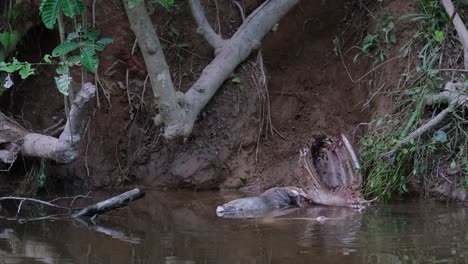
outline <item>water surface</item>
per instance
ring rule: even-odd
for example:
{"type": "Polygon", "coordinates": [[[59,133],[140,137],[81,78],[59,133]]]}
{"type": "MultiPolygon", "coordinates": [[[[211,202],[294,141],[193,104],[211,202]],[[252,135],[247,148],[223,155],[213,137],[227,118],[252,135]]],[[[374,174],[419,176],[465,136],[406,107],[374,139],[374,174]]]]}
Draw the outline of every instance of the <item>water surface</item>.
{"type": "MultiPolygon", "coordinates": [[[[244,195],[236,193],[205,192],[201,193],[185,192],[168,193],[149,191],[146,197],[126,208],[99,218],[96,225],[70,220],[28,222],[23,224],[0,220],[0,263],[165,263],[169,264],[200,263],[354,263],[468,263],[468,216],[466,208],[450,205],[426,203],[402,203],[375,206],[362,212],[345,208],[318,207],[285,210],[257,219],[225,219],[216,217],[215,206],[244,195]],[[323,223],[314,220],[319,216],[331,218],[323,223]]],[[[94,194],[98,200],[114,194],[94,194]]]]}

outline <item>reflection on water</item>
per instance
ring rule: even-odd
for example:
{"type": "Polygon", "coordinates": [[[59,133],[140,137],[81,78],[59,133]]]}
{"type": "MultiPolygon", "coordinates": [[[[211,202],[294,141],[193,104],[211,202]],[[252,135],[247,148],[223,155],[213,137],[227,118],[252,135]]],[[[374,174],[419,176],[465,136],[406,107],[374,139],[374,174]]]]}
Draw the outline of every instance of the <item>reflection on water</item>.
{"type": "MultiPolygon", "coordinates": [[[[331,263],[468,263],[468,217],[466,208],[436,204],[398,204],[377,206],[362,212],[345,208],[316,207],[300,209],[290,209],[274,213],[258,219],[229,219],[217,218],[215,210],[216,206],[239,197],[238,193],[196,193],[188,192],[164,193],[156,192],[147,192],[146,197],[129,207],[99,218],[97,224],[72,220],[30,222],[22,225],[9,222],[0,222],[0,263],[164,263],[168,264],[223,263],[331,263]],[[320,215],[329,218],[323,223],[316,220],[320,215]]],[[[101,198],[111,196],[104,194],[101,198]]]]}

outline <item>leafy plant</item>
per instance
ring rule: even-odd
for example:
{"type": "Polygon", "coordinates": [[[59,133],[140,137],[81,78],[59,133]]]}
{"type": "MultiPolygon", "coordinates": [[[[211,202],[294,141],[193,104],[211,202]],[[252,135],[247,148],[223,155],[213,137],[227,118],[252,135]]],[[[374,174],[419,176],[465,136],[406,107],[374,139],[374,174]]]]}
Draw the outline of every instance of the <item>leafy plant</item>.
{"type": "Polygon", "coordinates": [[[362,48],[356,46],[353,48],[357,48],[361,51],[355,55],[352,62],[356,63],[361,55],[374,59],[373,63],[375,64],[380,61],[383,62],[387,56],[385,51],[385,47],[391,44],[393,45],[397,43],[396,30],[395,25],[393,21],[393,17],[387,14],[384,18],[382,22],[378,24],[376,29],[373,34],[368,34],[363,40],[362,48]]]}
{"type": "MultiPolygon", "coordinates": [[[[442,105],[427,109],[425,102],[429,95],[438,93],[442,91],[446,80],[454,78],[454,76],[447,76],[438,69],[442,67],[454,69],[455,65],[443,65],[441,58],[444,45],[451,45],[457,41],[445,41],[451,37],[447,28],[451,24],[439,0],[419,0],[421,13],[409,14],[398,19],[398,23],[404,20],[415,24],[419,30],[412,37],[401,49],[403,55],[415,54],[417,62],[403,73],[401,87],[392,98],[394,107],[390,112],[370,123],[369,131],[360,141],[361,147],[360,151],[363,162],[362,168],[367,177],[365,187],[365,193],[369,196],[375,196],[385,191],[387,199],[394,194],[404,194],[408,192],[408,184],[413,177],[418,182],[424,182],[424,186],[434,184],[439,178],[441,173],[446,173],[446,177],[454,177],[449,175],[459,175],[463,177],[454,178],[454,182],[463,186],[468,190],[468,165],[468,133],[466,133],[466,113],[454,111],[451,118],[447,119],[443,126],[412,141],[399,151],[393,163],[386,160],[381,160],[380,156],[394,147],[398,142],[447,106],[442,105]]],[[[460,74],[458,81],[466,81],[464,76],[460,74]]],[[[447,64],[456,60],[445,60],[447,64]]]]}
{"type": "MultiPolygon", "coordinates": [[[[99,63],[99,58],[96,52],[104,50],[105,45],[112,43],[112,39],[106,38],[99,39],[100,32],[96,29],[86,32],[80,24],[76,26],[75,31],[68,34],[67,39],[55,48],[52,52],[52,57],[61,57],[62,61],[56,71],[59,76],[54,78],[59,91],[65,95],[68,95],[69,86],[71,82],[71,77],[69,73],[69,66],[81,65],[91,72],[96,74],[99,63]],[[66,55],[76,50],[80,50],[79,54],[66,59],[66,55]]],[[[72,18],[84,12],[84,4],[83,0],[42,0],[40,10],[43,23],[50,29],[53,28],[61,12],[66,16],[72,18]]],[[[50,57],[47,58],[50,64],[50,57]]]]}
{"type": "Polygon", "coordinates": [[[77,15],[84,13],[84,4],[83,0],[42,0],[40,7],[40,11],[42,20],[45,26],[50,29],[53,29],[56,23],[61,11],[66,16],[72,18],[77,15]]]}
{"type": "MultiPolygon", "coordinates": [[[[169,11],[171,10],[171,9],[175,4],[175,0],[151,0],[151,2],[157,3],[159,4],[169,11]]],[[[145,1],[143,0],[128,0],[130,5],[134,5],[138,3],[145,1]]]]}
{"type": "Polygon", "coordinates": [[[32,68],[30,63],[26,62],[20,62],[15,58],[14,57],[12,62],[8,62],[2,61],[0,63],[0,72],[4,72],[8,74],[6,75],[3,86],[0,87],[0,95],[7,89],[11,88],[13,84],[13,81],[10,75],[16,72],[20,73],[20,78],[25,79],[31,75],[34,74],[34,69],[32,68]]]}

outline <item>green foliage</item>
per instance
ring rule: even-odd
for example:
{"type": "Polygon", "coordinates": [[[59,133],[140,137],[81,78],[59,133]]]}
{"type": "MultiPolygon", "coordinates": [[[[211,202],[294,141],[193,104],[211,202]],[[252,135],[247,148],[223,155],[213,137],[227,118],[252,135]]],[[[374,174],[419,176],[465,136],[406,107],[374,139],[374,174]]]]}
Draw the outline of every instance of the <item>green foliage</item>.
{"type": "MultiPolygon", "coordinates": [[[[393,163],[381,158],[381,154],[386,153],[410,133],[424,124],[448,105],[442,105],[432,108],[425,107],[425,102],[428,96],[442,91],[447,80],[453,80],[454,75],[448,76],[440,72],[440,67],[453,68],[455,65],[443,65],[453,60],[442,59],[443,45],[452,45],[457,40],[446,40],[454,37],[447,29],[450,25],[449,20],[439,0],[419,0],[421,13],[409,14],[399,18],[398,22],[403,21],[416,24],[418,30],[414,35],[401,49],[402,55],[417,59],[416,66],[403,73],[401,88],[393,97],[393,107],[392,111],[370,123],[368,134],[361,139],[360,143],[361,147],[360,151],[363,162],[362,168],[367,177],[365,185],[365,195],[370,196],[376,196],[386,191],[385,195],[388,199],[394,194],[404,194],[408,192],[408,184],[413,177],[416,182],[424,182],[421,187],[429,185],[438,180],[439,175],[445,173],[448,178],[454,175],[460,175],[458,183],[464,185],[468,191],[468,135],[466,125],[466,113],[456,111],[452,111],[452,117],[447,119],[445,123],[435,131],[431,131],[416,139],[411,141],[399,151],[393,163]]],[[[456,78],[460,81],[467,81],[463,74],[456,78]]],[[[454,51],[455,56],[460,51],[454,51]]]]}
{"type": "Polygon", "coordinates": [[[40,6],[41,18],[45,26],[50,29],[53,29],[57,20],[61,7],[62,0],[43,0],[40,6]]]}
{"type": "Polygon", "coordinates": [[[64,15],[68,17],[72,18],[77,15],[79,15],[83,13],[85,8],[84,2],[81,0],[62,0],[62,6],[64,15]]]}
{"type": "MultiPolygon", "coordinates": [[[[30,76],[34,74],[34,69],[32,68],[30,63],[26,62],[20,62],[15,58],[14,57],[12,62],[8,62],[2,61],[0,63],[0,73],[6,73],[4,83],[0,88],[0,96],[4,91],[5,90],[10,88],[13,84],[12,77],[11,79],[11,74],[18,72],[23,80],[30,76]]],[[[0,75],[3,76],[5,75],[0,75]]]]}
{"type": "MultiPolygon", "coordinates": [[[[78,25],[76,31],[68,34],[67,40],[56,47],[52,52],[52,57],[60,57],[65,58],[63,57],[79,49],[79,55],[69,57],[67,60],[62,61],[61,66],[58,67],[56,71],[59,77],[55,77],[56,84],[59,91],[64,95],[68,95],[69,87],[71,80],[69,73],[69,67],[77,65],[81,65],[91,72],[96,74],[99,63],[99,58],[96,52],[104,50],[105,45],[112,43],[114,41],[109,38],[103,38],[99,39],[100,31],[93,29],[87,32],[83,31],[81,25],[78,25]]],[[[50,57],[44,57],[44,60],[51,61],[50,57]]]]}
{"type": "MultiPolygon", "coordinates": [[[[48,64],[57,64],[52,59],[60,56],[61,60],[56,70],[59,76],[54,78],[59,91],[67,96],[71,79],[69,72],[69,67],[78,65],[82,65],[92,73],[96,73],[99,63],[97,52],[104,50],[105,45],[112,43],[112,39],[108,38],[103,38],[99,39],[100,32],[94,28],[87,32],[79,23],[75,28],[75,32],[68,33],[67,40],[59,45],[53,50],[52,55],[44,55],[44,62],[48,64]],[[79,50],[79,54],[66,59],[65,55],[68,55],[79,50]]],[[[7,73],[4,84],[0,89],[0,95],[6,89],[10,88],[13,83],[11,74],[17,72],[23,80],[35,73],[31,63],[25,62],[19,62],[14,58],[12,62],[5,62],[3,57],[4,51],[11,51],[16,45],[19,40],[18,32],[14,30],[4,32],[0,32],[0,46],[3,50],[0,49],[0,72],[7,73]]],[[[42,0],[40,6],[41,17],[44,24],[48,29],[53,29],[61,11],[66,16],[71,18],[83,14],[85,7],[83,0],[42,0]]],[[[14,22],[19,13],[16,8],[13,10],[6,20],[14,22]]]]}
{"type": "Polygon", "coordinates": [[[96,49],[91,45],[87,45],[82,48],[80,56],[81,63],[90,71],[94,73],[96,72],[98,67],[99,59],[96,53],[96,49]]]}
{"type": "Polygon", "coordinates": [[[66,16],[72,18],[77,15],[81,15],[84,11],[85,6],[83,0],[42,0],[40,7],[40,11],[42,20],[45,26],[50,29],[53,29],[57,21],[57,19],[61,11],[66,16]]]}
{"type": "Polygon", "coordinates": [[[69,86],[71,83],[72,78],[70,76],[68,72],[67,72],[57,77],[55,77],[54,76],[56,85],[59,91],[66,96],[70,95],[69,94],[69,86]]]}
{"type": "Polygon", "coordinates": [[[3,48],[6,52],[8,52],[14,49],[19,41],[19,36],[17,31],[15,30],[11,30],[13,31],[9,31],[1,32],[0,35],[0,43],[2,44],[3,48]]]}
{"type": "Polygon", "coordinates": [[[387,14],[382,21],[378,24],[376,29],[373,34],[368,34],[363,40],[362,47],[355,46],[354,48],[357,48],[361,51],[355,55],[352,62],[356,63],[361,56],[363,56],[374,59],[373,62],[375,64],[380,61],[381,63],[385,60],[387,56],[385,50],[387,46],[396,44],[397,41],[395,24],[393,20],[393,17],[387,14]]]}
{"type": "Polygon", "coordinates": [[[71,42],[65,41],[67,42],[62,43],[55,48],[52,52],[52,56],[55,57],[60,57],[79,48],[80,46],[80,44],[76,42],[71,42]]]}
{"type": "MultiPolygon", "coordinates": [[[[175,0],[151,0],[151,2],[157,3],[159,4],[169,11],[171,10],[171,9],[175,4],[175,0]]],[[[143,2],[145,0],[128,0],[130,6],[143,2]]]]}
{"type": "Polygon", "coordinates": [[[109,38],[102,38],[98,40],[100,34],[98,30],[94,29],[88,32],[79,31],[70,33],[67,38],[67,40],[55,48],[52,53],[52,57],[61,57],[70,53],[78,49],[80,50],[80,55],[71,57],[67,62],[78,65],[81,64],[92,73],[96,73],[99,63],[99,59],[97,55],[97,51],[102,51],[106,45],[111,43],[114,41],[109,38]]]}

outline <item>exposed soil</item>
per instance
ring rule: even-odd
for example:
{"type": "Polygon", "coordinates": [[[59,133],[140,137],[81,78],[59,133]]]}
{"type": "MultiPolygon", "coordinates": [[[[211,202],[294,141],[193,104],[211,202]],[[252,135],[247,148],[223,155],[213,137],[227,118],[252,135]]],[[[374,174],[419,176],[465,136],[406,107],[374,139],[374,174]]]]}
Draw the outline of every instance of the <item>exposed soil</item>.
{"type": "MultiPolygon", "coordinates": [[[[263,188],[274,186],[294,185],[297,181],[298,150],[310,141],[311,137],[318,134],[346,134],[354,144],[361,132],[359,124],[370,120],[374,107],[363,109],[369,93],[367,85],[351,82],[340,58],[334,52],[333,40],[337,36],[346,41],[345,47],[360,41],[367,24],[351,15],[361,12],[347,0],[303,1],[280,21],[277,31],[270,32],[263,41],[262,50],[268,81],[269,107],[263,97],[267,93],[259,88],[252,79],[257,52],[232,75],[240,77],[241,83],[227,81],[205,109],[187,142],[165,142],[161,136],[161,130],[151,123],[155,113],[150,85],[144,88],[144,75],[135,71],[130,72],[128,91],[126,87],[126,65],[117,61],[132,50],[134,38],[120,1],[98,1],[96,7],[97,24],[103,36],[113,38],[114,42],[101,55],[100,76],[103,89],[99,88],[99,103],[88,125],[79,160],[65,167],[49,163],[48,178],[94,188],[114,186],[129,182],[154,187],[207,189],[214,188],[237,188],[248,186],[263,188]],[[262,118],[261,111],[270,108],[272,124],[276,132],[264,125],[268,118],[262,118]]],[[[198,36],[186,3],[182,2],[170,13],[155,5],[154,24],[163,43],[176,87],[184,91],[196,80],[203,68],[213,57],[211,48],[198,36]]],[[[22,120],[31,130],[40,131],[52,125],[64,117],[63,100],[53,84],[54,70],[39,66],[39,75],[1,97],[3,106],[22,120]]],[[[238,9],[228,1],[218,1],[218,10],[214,1],[203,1],[211,24],[226,37],[234,33],[241,22],[238,9]]],[[[52,48],[57,40],[50,32],[39,31],[37,47],[26,44],[22,50],[35,50],[26,59],[40,58],[52,48]]],[[[352,68],[351,76],[362,76],[369,66],[363,63],[352,68]]],[[[244,0],[248,15],[261,1],[244,0]]],[[[142,61],[137,51],[133,58],[142,61]]]]}

